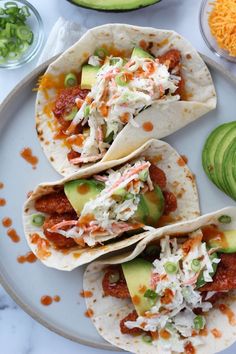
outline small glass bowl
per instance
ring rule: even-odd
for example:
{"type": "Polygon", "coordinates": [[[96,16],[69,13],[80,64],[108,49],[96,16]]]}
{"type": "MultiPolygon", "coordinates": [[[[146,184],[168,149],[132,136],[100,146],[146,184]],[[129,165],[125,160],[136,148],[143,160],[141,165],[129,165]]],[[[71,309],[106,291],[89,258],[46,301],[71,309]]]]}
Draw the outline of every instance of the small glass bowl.
{"type": "MultiPolygon", "coordinates": [[[[39,51],[42,45],[44,36],[43,31],[43,23],[41,18],[37,10],[26,0],[11,0],[13,2],[17,3],[18,6],[21,7],[25,5],[28,7],[30,14],[26,21],[26,23],[31,29],[34,35],[33,42],[25,52],[19,58],[15,59],[9,59],[5,62],[0,64],[0,69],[12,69],[17,68],[21,66],[26,63],[27,63],[35,57],[39,51]]],[[[5,3],[9,2],[9,0],[0,0],[0,7],[4,7],[5,3]]]]}
{"type": "Polygon", "coordinates": [[[212,4],[215,0],[202,0],[199,17],[200,26],[200,30],[203,38],[206,44],[212,52],[218,56],[223,58],[229,61],[236,63],[236,57],[230,56],[228,52],[227,51],[220,48],[217,43],[215,39],[212,35],[209,27],[208,20],[209,13],[212,11],[212,4]]]}

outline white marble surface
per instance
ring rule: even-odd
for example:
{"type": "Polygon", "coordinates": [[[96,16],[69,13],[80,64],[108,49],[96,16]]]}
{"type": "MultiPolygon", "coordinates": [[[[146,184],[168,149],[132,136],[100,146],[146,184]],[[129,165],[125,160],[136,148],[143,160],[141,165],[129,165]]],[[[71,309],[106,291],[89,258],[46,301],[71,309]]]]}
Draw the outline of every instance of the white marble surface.
{"type": "MultiPolygon", "coordinates": [[[[36,0],[28,0],[38,9],[43,19],[46,38],[54,23],[60,15],[68,19],[78,22],[89,28],[98,25],[111,22],[118,22],[172,29],[176,30],[190,40],[199,51],[214,59],[223,65],[236,76],[236,64],[232,64],[216,57],[206,46],[199,31],[198,18],[201,0],[163,0],[161,3],[149,8],[129,13],[101,13],[77,8],[68,3],[64,0],[52,0],[48,1],[36,0]]],[[[0,354],[76,354],[82,353],[89,354],[101,353],[103,351],[85,347],[69,341],[49,331],[37,323],[21,310],[0,286],[0,354]]],[[[0,103],[14,86],[28,73],[36,66],[37,58],[35,60],[21,68],[14,70],[6,71],[0,70],[0,103]]],[[[223,354],[233,354],[234,350],[225,350],[223,354]]],[[[107,354],[112,353],[107,351],[107,354]]]]}

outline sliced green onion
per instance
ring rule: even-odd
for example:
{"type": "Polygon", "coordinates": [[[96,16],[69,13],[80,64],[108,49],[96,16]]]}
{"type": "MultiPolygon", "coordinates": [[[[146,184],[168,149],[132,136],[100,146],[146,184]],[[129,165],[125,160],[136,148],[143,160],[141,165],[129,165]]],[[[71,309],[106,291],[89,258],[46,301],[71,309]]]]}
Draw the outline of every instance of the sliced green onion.
{"type": "Polygon", "coordinates": [[[178,269],[178,265],[176,263],[172,262],[167,262],[164,264],[164,268],[167,274],[173,274],[177,273],[178,269]]]}
{"type": "Polygon", "coordinates": [[[109,53],[107,49],[103,48],[99,48],[95,50],[94,55],[100,57],[98,58],[104,59],[107,55],[108,57],[109,53]]]}
{"type": "Polygon", "coordinates": [[[117,283],[119,281],[120,277],[119,272],[113,272],[115,273],[111,273],[109,276],[109,282],[110,284],[117,283]]]}
{"type": "Polygon", "coordinates": [[[147,181],[148,177],[149,174],[147,169],[142,171],[141,171],[138,176],[139,176],[139,179],[144,182],[147,181]]]}
{"type": "Polygon", "coordinates": [[[226,215],[221,215],[218,219],[219,222],[224,224],[228,224],[231,223],[232,219],[230,216],[226,215]]]}
{"type": "Polygon", "coordinates": [[[124,188],[119,188],[115,190],[112,194],[112,195],[124,197],[127,193],[126,189],[124,188]]]}
{"type": "Polygon", "coordinates": [[[64,85],[67,87],[72,87],[77,85],[78,81],[76,75],[72,73],[68,73],[70,74],[67,74],[64,81],[64,85]]]}
{"type": "Polygon", "coordinates": [[[64,116],[64,120],[68,121],[72,121],[76,115],[78,111],[77,107],[73,107],[71,111],[68,115],[64,116]]]}
{"type": "Polygon", "coordinates": [[[32,36],[32,32],[28,26],[20,26],[16,28],[16,34],[19,39],[26,41],[31,41],[32,36]]]}
{"type": "Polygon", "coordinates": [[[193,259],[191,263],[191,268],[195,273],[196,271],[196,273],[200,271],[201,267],[201,262],[197,259],[193,259]]]}
{"type": "Polygon", "coordinates": [[[25,16],[25,17],[29,17],[30,16],[30,12],[27,6],[22,6],[20,10],[21,14],[25,16]]]}
{"type": "Polygon", "coordinates": [[[198,331],[204,328],[206,323],[206,321],[204,317],[200,315],[199,315],[195,317],[194,320],[194,329],[198,331]]]}
{"type": "Polygon", "coordinates": [[[89,116],[90,112],[90,106],[86,106],[84,110],[84,116],[85,118],[89,116]]]}
{"type": "Polygon", "coordinates": [[[4,5],[4,6],[6,9],[14,7],[12,8],[18,8],[18,6],[16,2],[14,2],[8,1],[10,2],[6,2],[4,5]]]}
{"type": "Polygon", "coordinates": [[[26,51],[29,47],[29,44],[25,41],[23,41],[19,46],[20,53],[21,51],[22,53],[26,51]]]}
{"type": "Polygon", "coordinates": [[[146,335],[146,334],[142,336],[142,338],[143,342],[147,343],[151,343],[152,341],[152,337],[150,335],[146,335]]]}
{"type": "Polygon", "coordinates": [[[114,57],[110,59],[110,65],[115,65],[119,67],[120,67],[122,66],[124,62],[122,58],[116,57],[114,57]]]}
{"type": "Polygon", "coordinates": [[[126,194],[124,198],[125,200],[129,200],[134,198],[134,194],[133,194],[129,192],[127,193],[126,194]]]}
{"type": "Polygon", "coordinates": [[[144,297],[154,300],[156,300],[158,295],[157,294],[156,292],[151,289],[147,289],[144,294],[144,297]]]}
{"type": "Polygon", "coordinates": [[[34,214],[33,213],[32,218],[31,220],[33,225],[38,227],[42,226],[45,220],[45,216],[41,214],[34,214]]]}
{"type": "Polygon", "coordinates": [[[119,86],[125,86],[129,83],[128,82],[127,78],[124,73],[120,73],[116,75],[115,80],[116,84],[119,86]]]}

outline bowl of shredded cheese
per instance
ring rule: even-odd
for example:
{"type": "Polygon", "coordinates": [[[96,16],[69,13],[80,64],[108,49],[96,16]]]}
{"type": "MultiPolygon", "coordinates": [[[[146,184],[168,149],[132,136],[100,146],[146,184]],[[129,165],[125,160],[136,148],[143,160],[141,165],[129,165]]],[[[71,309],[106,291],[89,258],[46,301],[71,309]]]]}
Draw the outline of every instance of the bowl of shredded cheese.
{"type": "Polygon", "coordinates": [[[203,37],[207,45],[217,56],[222,57],[232,62],[236,62],[236,0],[203,0],[200,11],[200,29],[203,37]]]}

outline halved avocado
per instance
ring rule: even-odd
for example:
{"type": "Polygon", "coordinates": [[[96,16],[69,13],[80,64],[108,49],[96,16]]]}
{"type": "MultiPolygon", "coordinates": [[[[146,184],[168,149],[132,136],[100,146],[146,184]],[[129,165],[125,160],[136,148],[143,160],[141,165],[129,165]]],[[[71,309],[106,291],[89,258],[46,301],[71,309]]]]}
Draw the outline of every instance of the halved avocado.
{"type": "Polygon", "coordinates": [[[222,231],[221,229],[222,237],[217,236],[217,237],[209,239],[207,242],[207,245],[211,248],[218,248],[217,252],[218,251],[222,253],[235,253],[236,251],[236,230],[226,230],[222,231]]]}
{"type": "Polygon", "coordinates": [[[70,2],[81,7],[83,7],[100,11],[109,11],[120,12],[134,10],[141,8],[146,7],[159,2],[161,0],[67,0],[70,2]]]}
{"type": "Polygon", "coordinates": [[[151,289],[151,277],[153,268],[152,263],[145,260],[141,258],[137,258],[133,260],[122,264],[122,268],[131,297],[133,303],[138,315],[143,315],[147,311],[153,306],[153,300],[150,299],[144,296],[146,290],[151,289]]]}
{"type": "Polygon", "coordinates": [[[231,143],[226,150],[224,155],[223,162],[222,171],[223,175],[222,177],[227,190],[228,190],[230,197],[231,195],[234,200],[236,200],[236,137],[231,143]]]}
{"type": "Polygon", "coordinates": [[[64,187],[64,191],[67,197],[77,214],[80,215],[82,210],[84,207],[85,203],[86,203],[91,200],[96,198],[96,197],[104,188],[104,184],[105,183],[94,180],[93,180],[80,179],[71,181],[65,183],[64,187]]]}

